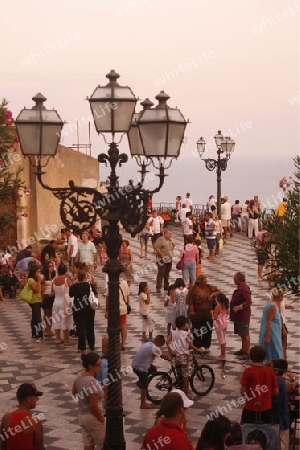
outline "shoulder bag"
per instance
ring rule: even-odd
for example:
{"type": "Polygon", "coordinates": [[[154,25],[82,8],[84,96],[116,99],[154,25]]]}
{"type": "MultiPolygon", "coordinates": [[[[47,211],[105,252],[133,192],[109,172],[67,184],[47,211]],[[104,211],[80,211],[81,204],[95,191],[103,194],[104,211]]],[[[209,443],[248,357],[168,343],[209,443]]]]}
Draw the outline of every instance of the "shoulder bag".
{"type": "Polygon", "coordinates": [[[127,302],[129,301],[126,301],[124,294],[121,288],[121,287],[119,288],[122,294],[124,302],[125,302],[127,309],[127,314],[130,314],[132,310],[132,309],[129,303],[127,302]]]}
{"type": "Polygon", "coordinates": [[[33,291],[28,284],[28,281],[20,292],[19,295],[19,300],[30,304],[31,302],[32,304],[33,295],[33,291]]]}
{"type": "Polygon", "coordinates": [[[92,309],[95,310],[99,308],[100,306],[99,300],[98,299],[95,295],[92,288],[91,283],[89,283],[90,288],[89,299],[89,303],[92,309]]]}
{"type": "Polygon", "coordinates": [[[180,259],[176,265],[176,269],[181,270],[183,269],[184,263],[184,254],[180,259]]]}
{"type": "Polygon", "coordinates": [[[69,287],[66,279],[65,278],[64,285],[65,305],[65,312],[67,315],[71,315],[72,313],[73,304],[74,298],[69,296],[69,287]]]}

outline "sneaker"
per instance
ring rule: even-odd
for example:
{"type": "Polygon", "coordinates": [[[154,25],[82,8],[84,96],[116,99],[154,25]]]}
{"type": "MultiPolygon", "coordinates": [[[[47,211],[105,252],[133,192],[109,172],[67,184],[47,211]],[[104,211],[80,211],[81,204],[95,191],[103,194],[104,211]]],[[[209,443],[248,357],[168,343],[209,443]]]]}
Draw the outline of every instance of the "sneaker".
{"type": "Polygon", "coordinates": [[[37,343],[42,343],[43,341],[43,339],[41,338],[36,338],[35,341],[37,343]]]}
{"type": "Polygon", "coordinates": [[[238,356],[246,354],[246,352],[245,351],[241,349],[241,350],[234,352],[235,353],[233,354],[238,356]]]}

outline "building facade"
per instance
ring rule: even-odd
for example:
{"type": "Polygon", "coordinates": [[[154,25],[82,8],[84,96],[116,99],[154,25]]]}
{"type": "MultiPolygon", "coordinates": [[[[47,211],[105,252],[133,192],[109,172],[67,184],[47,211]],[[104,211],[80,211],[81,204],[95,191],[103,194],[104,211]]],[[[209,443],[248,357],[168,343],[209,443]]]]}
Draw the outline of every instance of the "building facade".
{"type": "MultiPolygon", "coordinates": [[[[15,209],[15,214],[16,220],[14,225],[5,233],[6,245],[17,251],[23,248],[31,244],[35,252],[38,252],[49,240],[54,239],[59,235],[61,228],[65,227],[61,220],[60,211],[61,205],[61,201],[54,196],[51,192],[41,187],[34,172],[35,168],[31,166],[30,162],[28,158],[24,158],[18,145],[16,149],[10,153],[10,162],[11,170],[15,172],[22,166],[21,178],[24,182],[24,187],[21,188],[16,198],[12,200],[10,208],[15,209]]],[[[76,150],[59,145],[57,153],[55,157],[50,159],[47,165],[44,169],[43,182],[50,187],[64,188],[69,186],[69,181],[73,180],[75,185],[96,188],[99,186],[99,167],[98,160],[93,157],[80,152],[76,150]]],[[[67,205],[68,199],[65,200],[67,205]]]]}

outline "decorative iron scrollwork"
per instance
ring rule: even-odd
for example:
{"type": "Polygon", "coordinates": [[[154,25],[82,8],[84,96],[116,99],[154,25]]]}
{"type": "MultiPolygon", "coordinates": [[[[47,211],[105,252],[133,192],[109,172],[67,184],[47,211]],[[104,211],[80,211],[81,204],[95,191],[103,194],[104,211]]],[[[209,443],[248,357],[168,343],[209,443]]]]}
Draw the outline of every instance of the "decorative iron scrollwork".
{"type": "Polygon", "coordinates": [[[60,200],[60,214],[63,224],[67,227],[79,232],[92,227],[96,222],[98,218],[102,218],[110,222],[114,221],[116,224],[120,221],[125,229],[133,237],[142,230],[147,219],[147,201],[152,194],[160,190],[165,176],[163,167],[159,166],[159,183],[158,187],[152,190],[147,190],[143,189],[147,164],[141,165],[141,180],[135,186],[132,179],[125,187],[118,187],[118,178],[115,172],[116,165],[126,163],[127,157],[124,153],[119,156],[117,147],[114,143],[110,145],[109,155],[100,154],[98,158],[99,162],[111,165],[110,184],[107,188],[107,193],[100,193],[97,189],[86,187],[76,187],[73,180],[68,181],[69,187],[63,188],[53,188],[45,184],[42,179],[43,172],[39,166],[36,174],[40,183],[43,188],[52,192],[54,196],[60,200]]]}
{"type": "Polygon", "coordinates": [[[216,168],[221,169],[219,170],[225,171],[227,167],[228,158],[221,158],[217,160],[215,159],[205,159],[201,158],[204,160],[206,168],[210,171],[212,171],[216,168]]]}

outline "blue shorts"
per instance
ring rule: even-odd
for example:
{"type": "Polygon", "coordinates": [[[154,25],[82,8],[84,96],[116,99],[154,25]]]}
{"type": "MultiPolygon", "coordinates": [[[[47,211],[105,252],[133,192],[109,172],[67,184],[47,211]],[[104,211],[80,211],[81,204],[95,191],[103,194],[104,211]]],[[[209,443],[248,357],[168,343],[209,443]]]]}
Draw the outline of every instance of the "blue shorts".
{"type": "Polygon", "coordinates": [[[139,239],[140,239],[140,243],[143,243],[147,244],[148,238],[150,237],[149,233],[145,233],[147,234],[140,234],[139,239]]]}
{"type": "Polygon", "coordinates": [[[206,239],[207,243],[207,248],[210,250],[214,249],[216,245],[216,238],[212,238],[214,239],[206,239]]]}

